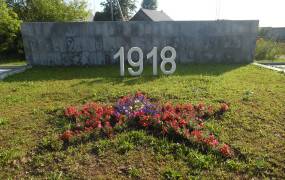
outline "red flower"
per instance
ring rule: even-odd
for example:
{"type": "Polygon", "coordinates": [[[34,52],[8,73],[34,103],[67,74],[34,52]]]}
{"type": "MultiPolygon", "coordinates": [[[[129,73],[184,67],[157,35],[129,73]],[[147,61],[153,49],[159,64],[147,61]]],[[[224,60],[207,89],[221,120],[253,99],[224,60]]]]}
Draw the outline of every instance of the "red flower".
{"type": "Polygon", "coordinates": [[[204,123],[200,123],[197,125],[201,128],[204,128],[204,123]]]}
{"type": "Polygon", "coordinates": [[[201,140],[202,138],[202,131],[198,130],[195,130],[191,132],[191,135],[195,137],[197,140],[201,140]]]}
{"type": "Polygon", "coordinates": [[[162,134],[164,135],[168,133],[168,129],[166,127],[162,127],[162,134]]]}
{"type": "Polygon", "coordinates": [[[158,119],[162,117],[161,116],[160,114],[156,114],[155,116],[154,114],[154,118],[158,119]]]}
{"type": "MultiPolygon", "coordinates": [[[[227,157],[232,155],[232,151],[228,144],[218,145],[220,144],[213,134],[209,135],[208,131],[203,130],[207,128],[204,125],[206,119],[217,113],[221,114],[229,110],[229,106],[225,103],[220,103],[220,109],[215,110],[210,106],[206,106],[202,103],[200,103],[195,106],[191,104],[181,104],[175,106],[169,103],[155,107],[155,112],[147,113],[143,110],[134,111],[130,116],[120,112],[115,106],[107,106],[95,103],[88,103],[78,108],[72,106],[65,109],[65,116],[72,118],[76,118],[76,121],[72,125],[73,129],[65,131],[60,137],[63,141],[69,141],[74,136],[80,135],[82,133],[86,133],[94,131],[99,131],[110,137],[114,134],[113,127],[124,127],[124,125],[129,125],[129,123],[141,128],[148,128],[151,130],[155,130],[164,135],[173,133],[191,141],[201,143],[206,146],[220,152],[223,156],[227,157]]],[[[120,98],[119,103],[126,104],[132,102],[134,96],[131,95],[120,98]]],[[[140,92],[137,92],[135,98],[144,99],[147,97],[140,92]]],[[[151,104],[154,106],[157,104],[151,104]]]]}
{"type": "Polygon", "coordinates": [[[223,144],[223,146],[219,149],[221,153],[222,154],[227,157],[232,155],[231,148],[230,149],[229,145],[225,144],[223,144]]]}
{"type": "Polygon", "coordinates": [[[173,113],[174,109],[171,103],[166,103],[162,108],[162,112],[169,111],[169,112],[172,111],[173,113]]]}
{"type": "Polygon", "coordinates": [[[190,133],[188,129],[184,129],[184,130],[183,134],[185,138],[189,138],[190,137],[190,133]]]}
{"type": "Polygon", "coordinates": [[[204,111],[206,108],[204,103],[199,103],[196,108],[197,108],[198,111],[204,111]]]}
{"type": "Polygon", "coordinates": [[[214,114],[214,110],[212,106],[209,106],[207,112],[207,113],[209,116],[214,114]]]}
{"type": "Polygon", "coordinates": [[[75,117],[79,115],[79,113],[76,108],[77,107],[71,106],[69,107],[65,110],[65,116],[70,117],[75,117]]]}
{"type": "Polygon", "coordinates": [[[69,130],[68,130],[64,132],[61,137],[62,140],[67,142],[72,138],[73,134],[73,132],[69,130]]]}
{"type": "Polygon", "coordinates": [[[135,95],[135,97],[145,96],[142,92],[138,91],[137,91],[135,95]]]}
{"type": "Polygon", "coordinates": [[[183,118],[179,123],[180,126],[184,126],[188,124],[187,123],[183,118]]]}
{"type": "Polygon", "coordinates": [[[105,128],[112,128],[112,127],[109,121],[105,122],[105,128]]]}
{"type": "Polygon", "coordinates": [[[220,107],[220,111],[223,112],[225,112],[229,110],[229,106],[225,103],[222,103],[220,107]]]}
{"type": "Polygon", "coordinates": [[[146,127],[148,127],[150,124],[150,116],[143,116],[141,117],[139,122],[141,126],[146,127]]]}
{"type": "Polygon", "coordinates": [[[210,135],[209,137],[204,140],[205,143],[212,147],[214,147],[218,146],[219,143],[218,140],[215,139],[214,135],[210,135]]]}
{"type": "Polygon", "coordinates": [[[194,109],[192,104],[185,104],[184,106],[183,104],[183,109],[188,112],[192,112],[194,109]]]}
{"type": "Polygon", "coordinates": [[[175,113],[177,114],[181,113],[183,108],[182,105],[177,105],[175,108],[175,113]]]}
{"type": "Polygon", "coordinates": [[[85,127],[84,130],[86,132],[91,132],[93,129],[93,127],[85,127]]]}

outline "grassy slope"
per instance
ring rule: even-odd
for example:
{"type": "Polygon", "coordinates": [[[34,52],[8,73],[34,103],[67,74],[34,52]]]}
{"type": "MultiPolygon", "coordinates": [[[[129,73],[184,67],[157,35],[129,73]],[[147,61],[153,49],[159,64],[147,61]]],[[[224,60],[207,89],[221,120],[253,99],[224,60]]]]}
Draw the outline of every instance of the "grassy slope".
{"type": "Polygon", "coordinates": [[[185,66],[178,66],[176,75],[172,76],[151,77],[149,68],[143,77],[127,78],[122,79],[118,77],[119,72],[117,67],[79,68],[33,68],[24,73],[13,76],[0,83],[0,168],[0,179],[17,176],[54,177],[90,177],[113,178],[142,177],[155,178],[170,175],[188,177],[194,176],[217,177],[249,177],[263,174],[264,176],[285,177],[284,169],[285,153],[285,113],[284,109],[285,101],[285,75],[250,65],[246,66],[218,65],[189,65],[185,66]],[[247,156],[255,160],[255,165],[260,167],[260,172],[256,173],[251,168],[241,168],[252,162],[244,162],[240,164],[233,162],[224,162],[209,154],[204,154],[196,151],[190,147],[183,147],[191,151],[190,155],[178,155],[169,148],[158,148],[162,146],[171,147],[176,143],[147,143],[159,140],[145,134],[139,135],[147,140],[141,144],[127,140],[120,140],[126,136],[132,136],[132,132],[121,135],[112,140],[84,143],[70,148],[65,152],[48,147],[50,137],[57,137],[58,130],[56,125],[52,123],[56,118],[54,110],[61,109],[69,105],[75,105],[90,101],[112,102],[119,97],[138,90],[140,90],[162,101],[183,102],[191,102],[196,103],[202,101],[212,104],[224,101],[231,103],[231,110],[220,122],[214,121],[208,123],[216,133],[221,132],[220,139],[239,149],[247,156]],[[96,145],[104,149],[102,154],[91,153],[96,145]],[[130,150],[125,154],[117,153],[119,148],[130,150]],[[39,146],[45,147],[39,152],[34,149],[39,146]],[[268,165],[264,165],[264,160],[268,165]]]}

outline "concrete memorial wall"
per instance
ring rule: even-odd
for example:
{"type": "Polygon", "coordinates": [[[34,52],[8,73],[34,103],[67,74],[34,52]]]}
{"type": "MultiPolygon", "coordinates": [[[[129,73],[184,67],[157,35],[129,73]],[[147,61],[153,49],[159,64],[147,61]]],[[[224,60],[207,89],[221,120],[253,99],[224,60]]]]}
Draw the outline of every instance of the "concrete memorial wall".
{"type": "Polygon", "coordinates": [[[24,47],[27,61],[32,65],[58,66],[81,65],[99,65],[118,64],[119,60],[112,57],[123,47],[126,54],[131,47],[139,47],[143,50],[144,61],[146,61],[146,56],[155,46],[160,51],[167,46],[173,47],[176,51],[176,63],[249,63],[253,61],[254,54],[258,29],[258,21],[183,21],[161,22],[143,22],[84,22],[62,23],[23,23],[21,29],[24,43],[24,47]]]}
{"type": "Polygon", "coordinates": [[[261,37],[265,38],[270,40],[279,41],[285,42],[285,30],[284,26],[282,29],[282,27],[278,28],[267,27],[259,29],[262,31],[261,37]]]}

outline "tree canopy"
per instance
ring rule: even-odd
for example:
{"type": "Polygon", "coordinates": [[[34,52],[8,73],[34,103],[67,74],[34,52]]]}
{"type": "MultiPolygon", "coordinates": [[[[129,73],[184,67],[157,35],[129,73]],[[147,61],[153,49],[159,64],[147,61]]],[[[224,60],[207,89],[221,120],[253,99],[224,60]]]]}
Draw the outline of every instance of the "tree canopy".
{"type": "Polygon", "coordinates": [[[4,52],[13,47],[14,45],[13,43],[17,37],[19,31],[20,25],[20,21],[18,18],[17,14],[13,12],[13,10],[9,8],[4,0],[0,0],[0,52],[4,52]]]}
{"type": "Polygon", "coordinates": [[[87,0],[24,0],[0,0],[0,53],[3,52],[19,53],[23,52],[23,48],[20,31],[20,21],[29,22],[48,22],[79,21],[85,21],[91,16],[91,12],[87,8],[87,0]]]}
{"type": "MultiPolygon", "coordinates": [[[[111,16],[111,2],[113,5],[114,19],[115,21],[120,20],[122,20],[122,18],[120,14],[118,3],[117,4],[116,0],[107,0],[103,2],[100,5],[104,7],[103,12],[97,12],[94,19],[96,21],[104,20],[105,21],[110,21],[112,20],[111,16]]],[[[130,19],[132,16],[137,7],[136,6],[136,0],[118,0],[120,4],[122,12],[123,15],[125,19],[130,19]]]]}
{"type": "Polygon", "coordinates": [[[157,9],[157,0],[143,0],[142,4],[142,8],[146,9],[155,10],[157,9]]]}
{"type": "Polygon", "coordinates": [[[86,20],[90,15],[90,11],[87,10],[87,1],[83,0],[71,0],[67,1],[63,0],[16,0],[18,1],[12,0],[7,0],[7,4],[16,12],[21,20],[31,22],[36,22],[59,21],[82,21],[86,20]]]}

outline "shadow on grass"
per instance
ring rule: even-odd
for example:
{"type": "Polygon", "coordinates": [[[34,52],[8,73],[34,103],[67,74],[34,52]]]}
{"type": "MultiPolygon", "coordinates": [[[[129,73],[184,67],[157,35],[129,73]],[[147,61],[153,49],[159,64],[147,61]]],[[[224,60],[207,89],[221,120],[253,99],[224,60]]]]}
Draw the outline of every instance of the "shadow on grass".
{"type": "MultiPolygon", "coordinates": [[[[111,82],[115,84],[118,83],[122,83],[130,85],[134,84],[138,84],[154,80],[161,77],[166,76],[161,74],[157,77],[152,75],[152,67],[149,66],[145,67],[143,75],[139,77],[131,77],[128,75],[125,77],[120,77],[119,69],[119,65],[116,66],[112,65],[113,66],[83,67],[34,67],[30,69],[23,73],[16,75],[10,77],[4,80],[4,82],[10,82],[33,81],[44,81],[65,80],[88,79],[94,79],[94,81],[90,81],[86,82],[82,81],[82,83],[94,83],[111,82]]],[[[214,76],[218,76],[233,70],[248,65],[246,64],[225,65],[221,64],[191,64],[189,65],[178,65],[174,76],[193,76],[197,75],[214,76]]],[[[125,73],[128,74],[128,71],[126,67],[125,73]]]]}

